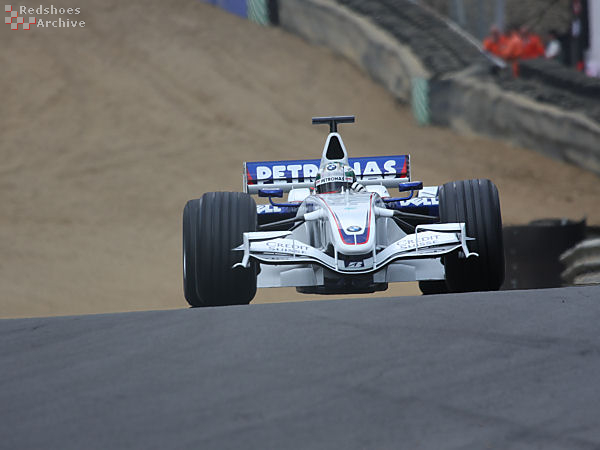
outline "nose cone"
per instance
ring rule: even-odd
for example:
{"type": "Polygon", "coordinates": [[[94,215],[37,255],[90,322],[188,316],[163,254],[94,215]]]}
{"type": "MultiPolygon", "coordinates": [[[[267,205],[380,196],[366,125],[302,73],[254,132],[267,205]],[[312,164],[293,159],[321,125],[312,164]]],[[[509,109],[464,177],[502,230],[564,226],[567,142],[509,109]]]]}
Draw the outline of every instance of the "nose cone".
{"type": "Polygon", "coordinates": [[[355,254],[370,253],[373,251],[375,243],[375,219],[373,211],[372,194],[353,194],[348,195],[340,194],[322,196],[327,210],[329,214],[330,223],[334,244],[339,252],[345,254],[355,254]]]}

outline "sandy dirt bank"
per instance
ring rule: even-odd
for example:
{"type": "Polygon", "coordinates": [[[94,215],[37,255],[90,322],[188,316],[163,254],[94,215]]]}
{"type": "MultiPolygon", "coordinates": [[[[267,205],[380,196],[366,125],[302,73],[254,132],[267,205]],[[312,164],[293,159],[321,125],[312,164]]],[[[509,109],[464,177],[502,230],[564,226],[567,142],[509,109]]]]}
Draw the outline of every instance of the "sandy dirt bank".
{"type": "MultiPolygon", "coordinates": [[[[196,1],[79,1],[84,29],[61,28],[11,32],[7,26],[1,28],[0,70],[0,206],[0,317],[91,313],[186,307],[181,285],[181,212],[186,201],[210,190],[240,190],[242,161],[319,157],[326,129],[309,125],[311,115],[356,114],[358,123],[341,128],[349,153],[357,156],[411,153],[414,178],[431,185],[456,179],[488,177],[499,185],[505,223],[516,224],[543,217],[588,218],[588,222],[600,224],[600,178],[579,169],[547,159],[535,152],[480,137],[457,135],[445,129],[417,127],[408,111],[356,68],[325,49],[313,47],[278,29],[260,27],[196,1]]],[[[287,289],[258,292],[256,302],[315,298],[287,289]]],[[[387,294],[417,293],[414,283],[391,290],[387,294]]],[[[70,7],[63,1],[52,1],[56,7],[70,7]]]]}

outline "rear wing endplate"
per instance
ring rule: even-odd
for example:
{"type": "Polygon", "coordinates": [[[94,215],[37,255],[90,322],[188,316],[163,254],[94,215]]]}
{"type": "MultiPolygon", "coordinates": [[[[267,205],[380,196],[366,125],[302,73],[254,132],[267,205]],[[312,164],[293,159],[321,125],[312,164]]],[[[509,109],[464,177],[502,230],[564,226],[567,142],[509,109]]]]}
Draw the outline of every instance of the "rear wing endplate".
{"type": "MultiPolygon", "coordinates": [[[[281,189],[286,193],[292,189],[313,187],[321,161],[317,158],[307,160],[296,160],[249,162],[244,162],[244,192],[251,194],[257,194],[259,190],[264,188],[281,189]]],[[[349,158],[349,163],[356,173],[357,179],[362,185],[382,185],[386,187],[395,187],[400,183],[410,181],[410,155],[398,155],[396,156],[364,157],[360,158],[349,158]]]]}

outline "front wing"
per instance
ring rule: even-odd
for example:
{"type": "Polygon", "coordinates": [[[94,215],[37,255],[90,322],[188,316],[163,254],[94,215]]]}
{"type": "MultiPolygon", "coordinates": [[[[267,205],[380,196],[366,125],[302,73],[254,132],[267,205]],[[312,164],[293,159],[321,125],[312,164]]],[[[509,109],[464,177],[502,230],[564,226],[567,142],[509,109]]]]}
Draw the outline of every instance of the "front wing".
{"type": "Polygon", "coordinates": [[[275,265],[294,264],[316,264],[341,274],[366,274],[376,272],[395,261],[403,259],[428,258],[436,258],[460,249],[467,258],[479,255],[468,250],[467,241],[473,239],[466,236],[466,228],[464,223],[446,223],[440,224],[418,225],[414,234],[408,235],[377,251],[358,257],[347,258],[335,252],[333,256],[296,239],[290,238],[292,231],[252,232],[243,233],[243,244],[233,250],[244,251],[243,260],[233,267],[249,267],[251,257],[263,264],[275,265]]]}

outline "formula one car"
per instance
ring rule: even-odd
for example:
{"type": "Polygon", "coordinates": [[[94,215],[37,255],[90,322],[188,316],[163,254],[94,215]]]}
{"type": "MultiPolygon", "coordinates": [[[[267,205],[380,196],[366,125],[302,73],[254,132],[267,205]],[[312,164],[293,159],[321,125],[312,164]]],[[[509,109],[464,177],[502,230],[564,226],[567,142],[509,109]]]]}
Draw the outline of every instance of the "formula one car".
{"type": "Polygon", "coordinates": [[[191,306],[213,306],[247,304],[255,297],[257,287],[296,287],[298,292],[316,294],[346,294],[369,293],[385,290],[390,282],[417,281],[424,294],[498,289],[504,280],[504,256],[500,207],[497,188],[490,180],[477,179],[447,183],[441,186],[423,187],[422,182],[410,181],[410,155],[350,158],[337,128],[339,123],[354,123],[354,116],[313,117],[313,124],[328,124],[330,128],[320,160],[299,160],[244,163],[244,192],[212,192],[187,202],[183,214],[183,272],[185,297],[191,306]],[[268,204],[256,205],[252,194],[270,199],[268,204]],[[394,188],[405,194],[392,197],[388,190],[394,188]],[[287,202],[277,202],[272,199],[283,197],[284,192],[288,193],[287,202]]]}

